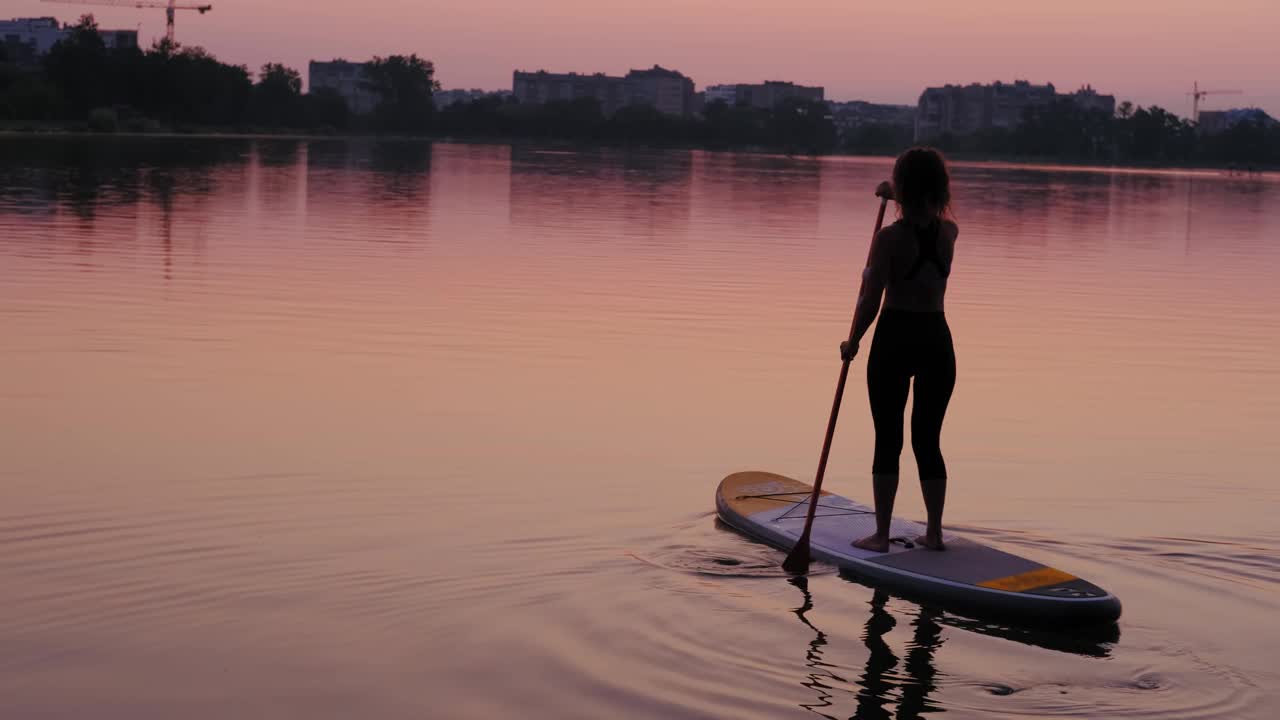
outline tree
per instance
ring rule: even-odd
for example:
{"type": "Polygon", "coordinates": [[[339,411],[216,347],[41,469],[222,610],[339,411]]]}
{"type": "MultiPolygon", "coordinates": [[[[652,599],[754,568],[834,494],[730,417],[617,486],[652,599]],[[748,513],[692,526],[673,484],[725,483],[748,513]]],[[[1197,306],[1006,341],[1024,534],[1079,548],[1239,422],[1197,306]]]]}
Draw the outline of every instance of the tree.
{"type": "Polygon", "coordinates": [[[66,37],[57,42],[44,59],[45,72],[51,82],[60,89],[70,115],[78,119],[86,118],[90,110],[109,101],[110,73],[108,53],[93,14],[84,14],[66,37]]]}
{"type": "Polygon", "coordinates": [[[608,121],[607,132],[612,136],[628,142],[674,142],[683,140],[687,133],[684,118],[666,114],[649,104],[636,104],[619,109],[608,121]]]}
{"type": "Polygon", "coordinates": [[[301,94],[302,80],[298,71],[278,63],[267,63],[261,67],[258,81],[253,87],[249,108],[249,114],[253,121],[273,127],[297,127],[303,124],[304,105],[301,94]]]}
{"type": "Polygon", "coordinates": [[[308,127],[323,130],[346,130],[350,125],[350,111],[345,99],[335,90],[331,88],[320,88],[303,96],[303,116],[308,127]]]}
{"type": "Polygon", "coordinates": [[[827,153],[834,148],[836,143],[836,131],[829,107],[822,102],[796,99],[786,99],[773,108],[773,144],[790,152],[805,152],[811,154],[827,153]]]}
{"type": "Polygon", "coordinates": [[[161,40],[139,62],[139,76],[133,84],[139,91],[139,106],[150,115],[173,123],[206,126],[233,126],[244,120],[252,88],[247,67],[222,63],[201,47],[184,47],[161,40]]]}
{"type": "Polygon", "coordinates": [[[709,142],[715,146],[726,147],[738,147],[769,144],[768,131],[771,120],[770,113],[747,105],[730,105],[722,100],[718,100],[706,105],[703,112],[705,120],[705,132],[709,142]]]}
{"type": "Polygon", "coordinates": [[[1190,159],[1196,139],[1194,129],[1192,125],[1160,107],[1154,106],[1148,108],[1139,108],[1126,120],[1123,135],[1127,144],[1125,155],[1127,159],[1142,162],[1184,162],[1190,159]]]}
{"type": "Polygon", "coordinates": [[[514,99],[504,98],[494,95],[452,104],[442,109],[437,115],[436,126],[438,131],[447,134],[463,136],[498,136],[515,134],[516,130],[512,118],[517,104],[514,99]]]}
{"type": "Polygon", "coordinates": [[[45,122],[57,120],[64,112],[62,100],[56,88],[35,73],[19,73],[9,82],[0,95],[0,119],[45,122]]]}
{"type": "Polygon", "coordinates": [[[386,58],[376,57],[366,66],[364,87],[379,98],[373,114],[376,128],[381,131],[411,134],[420,134],[429,131],[434,112],[433,93],[441,88],[435,80],[433,63],[414,54],[409,56],[395,55],[386,58]]]}
{"type": "Polygon", "coordinates": [[[896,154],[913,143],[913,128],[909,126],[894,125],[877,123],[869,123],[857,127],[847,134],[844,141],[846,150],[860,154],[896,154]]]}

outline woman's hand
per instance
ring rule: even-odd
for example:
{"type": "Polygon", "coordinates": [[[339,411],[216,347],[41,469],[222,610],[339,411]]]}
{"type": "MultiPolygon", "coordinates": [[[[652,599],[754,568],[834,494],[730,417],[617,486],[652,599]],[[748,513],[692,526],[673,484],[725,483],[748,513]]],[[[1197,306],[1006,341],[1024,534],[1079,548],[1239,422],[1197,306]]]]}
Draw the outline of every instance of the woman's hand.
{"type": "Polygon", "coordinates": [[[853,360],[859,350],[859,346],[858,342],[844,341],[840,344],[840,354],[842,361],[848,362],[853,360]]]}
{"type": "Polygon", "coordinates": [[[877,187],[875,194],[879,197],[890,200],[893,200],[893,189],[891,184],[887,181],[882,181],[877,187]]]}

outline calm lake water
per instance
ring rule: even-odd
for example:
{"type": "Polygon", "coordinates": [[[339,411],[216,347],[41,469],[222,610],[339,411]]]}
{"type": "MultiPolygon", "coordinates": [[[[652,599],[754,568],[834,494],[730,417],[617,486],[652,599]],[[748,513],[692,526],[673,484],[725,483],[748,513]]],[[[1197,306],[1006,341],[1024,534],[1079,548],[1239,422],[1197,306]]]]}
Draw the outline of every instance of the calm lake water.
{"type": "MultiPolygon", "coordinates": [[[[1280,485],[1280,178],[972,165],[954,168],[960,236],[948,307],[959,355],[959,382],[943,438],[952,477],[947,519],[958,531],[1092,579],[1122,597],[1126,611],[1115,633],[1023,632],[880,594],[818,565],[805,583],[779,571],[781,554],[716,525],[712,492],[727,473],[756,468],[812,480],[877,201],[871,191],[891,171],[887,160],[331,141],[7,139],[0,142],[0,716],[7,718],[604,718],[950,717],[1273,718],[1280,709],[1280,485]]],[[[872,436],[859,357],[836,437],[827,482],[841,494],[868,499],[872,436]]],[[[908,452],[899,513],[924,516],[908,452]]]]}

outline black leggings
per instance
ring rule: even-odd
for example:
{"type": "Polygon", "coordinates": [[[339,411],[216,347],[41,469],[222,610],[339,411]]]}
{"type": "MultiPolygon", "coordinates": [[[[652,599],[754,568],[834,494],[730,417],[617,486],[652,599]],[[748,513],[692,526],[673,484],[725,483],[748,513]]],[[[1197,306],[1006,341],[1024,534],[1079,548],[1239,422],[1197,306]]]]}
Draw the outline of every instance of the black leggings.
{"type": "Polygon", "coordinates": [[[874,336],[867,366],[868,391],[876,436],[873,474],[897,474],[903,444],[904,414],[911,377],[915,377],[911,423],[912,445],[921,479],[946,479],[946,469],[940,446],[940,435],[945,413],[956,382],[956,360],[950,331],[943,312],[919,312],[885,309],[881,314],[874,336]]]}

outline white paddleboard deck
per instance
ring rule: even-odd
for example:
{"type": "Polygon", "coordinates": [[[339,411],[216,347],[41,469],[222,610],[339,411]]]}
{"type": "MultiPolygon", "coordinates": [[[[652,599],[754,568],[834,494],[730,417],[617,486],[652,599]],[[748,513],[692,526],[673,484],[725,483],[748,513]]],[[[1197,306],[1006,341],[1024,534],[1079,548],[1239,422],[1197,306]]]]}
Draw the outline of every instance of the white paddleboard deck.
{"type": "MultiPolygon", "coordinates": [[[[1049,622],[1114,622],[1122,612],[1118,597],[1070,573],[945,532],[946,551],[930,551],[912,542],[926,530],[921,523],[894,518],[890,527],[893,541],[887,554],[854,548],[850,542],[875,532],[874,509],[841,496],[822,492],[810,537],[812,557],[835,565],[868,582],[975,611],[1015,619],[1049,622]]],[[[796,480],[767,472],[741,472],[726,477],[717,489],[716,503],[720,519],[736,529],[788,552],[802,533],[812,486],[796,480]]]]}

